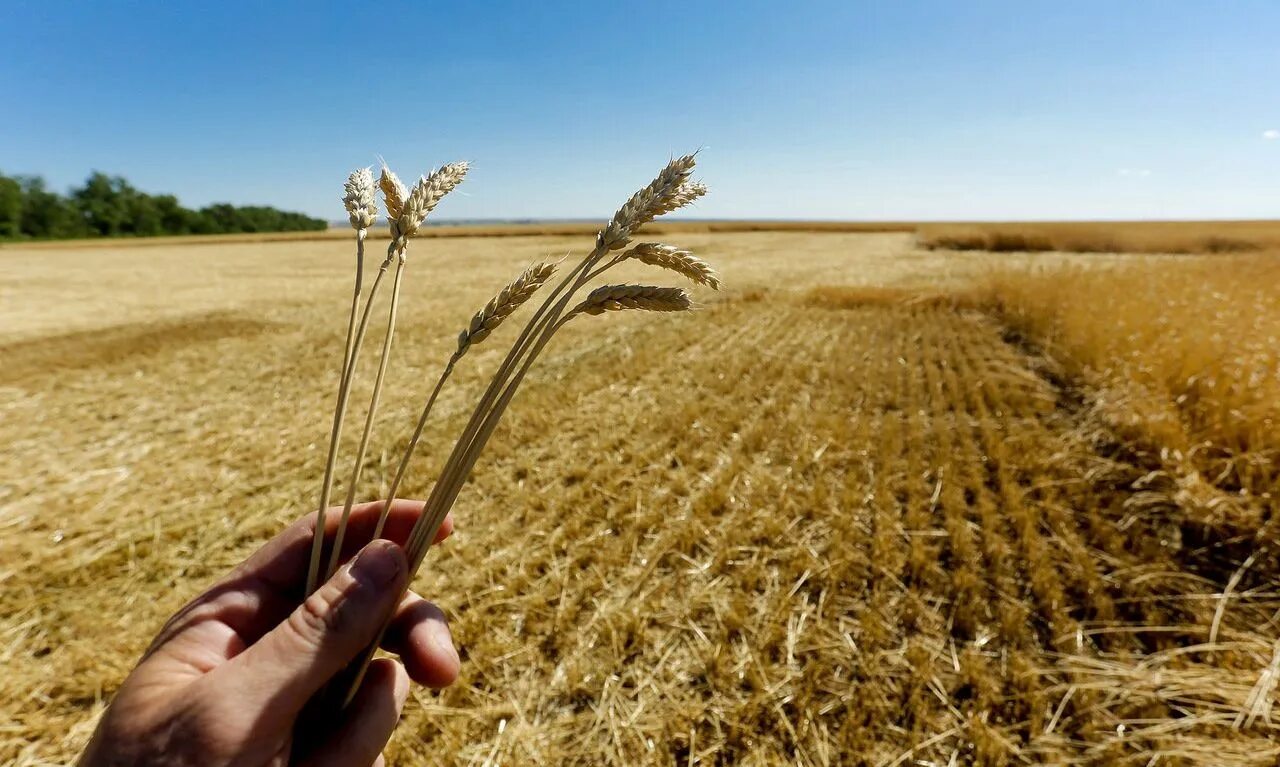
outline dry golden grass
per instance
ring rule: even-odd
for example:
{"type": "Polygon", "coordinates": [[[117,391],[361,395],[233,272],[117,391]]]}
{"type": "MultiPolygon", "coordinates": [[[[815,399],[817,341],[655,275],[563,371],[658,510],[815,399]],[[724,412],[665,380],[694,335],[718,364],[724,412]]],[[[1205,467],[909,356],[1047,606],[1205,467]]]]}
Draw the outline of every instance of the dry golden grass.
{"type": "MultiPolygon", "coordinates": [[[[730,285],[696,316],[653,321],[621,314],[591,327],[568,325],[528,380],[456,505],[457,535],[428,557],[417,585],[448,613],[464,659],[460,683],[439,694],[418,690],[388,756],[398,764],[1274,764],[1280,753],[1275,701],[1280,569],[1273,552],[1184,513],[1188,498],[1138,437],[1101,415],[1111,379],[1091,375],[1120,345],[1086,359],[1058,328],[1074,284],[1058,276],[1059,299],[1038,315],[1032,305],[1053,288],[1017,273],[991,292],[993,264],[1072,263],[1070,256],[1007,256],[915,250],[910,233],[692,232],[679,241],[723,270],[730,285]]],[[[87,738],[94,718],[166,615],[314,502],[350,290],[349,241],[299,242],[0,250],[0,442],[0,762],[28,766],[67,761],[87,738]]],[[[391,478],[426,392],[475,309],[522,267],[581,247],[580,237],[461,238],[417,243],[386,387],[382,439],[366,457],[364,497],[377,497],[391,478]]],[[[1161,258],[1141,278],[1155,280],[1164,264],[1191,270],[1159,287],[1178,310],[1114,296],[1091,313],[1114,312],[1137,334],[1144,313],[1171,336],[1250,354],[1278,316],[1274,302],[1230,308],[1271,273],[1161,258]],[[1198,335],[1191,314],[1231,336],[1198,335]],[[1214,293],[1189,290],[1216,273],[1214,293]]],[[[435,406],[444,435],[457,433],[505,345],[472,348],[435,406]]],[[[400,494],[422,497],[445,459],[450,439],[424,444],[400,494]]],[[[619,280],[652,278],[652,266],[624,263],[619,280]]],[[[1271,498],[1250,497],[1268,515],[1271,498]]]]}
{"type": "Polygon", "coordinates": [[[1170,474],[1192,506],[1199,506],[1201,524],[1245,525],[1241,532],[1266,533],[1271,543],[1280,542],[1264,524],[1272,519],[1270,497],[1280,476],[1280,397],[1280,258],[1273,254],[1213,258],[1134,258],[1120,265],[994,271],[984,284],[985,298],[1007,326],[1049,352],[1070,377],[1083,381],[1092,390],[1097,413],[1131,450],[1170,474]]]}
{"type": "Polygon", "coordinates": [[[999,252],[1032,252],[1055,251],[1098,253],[1237,253],[1280,248],[1280,221],[1260,220],[1254,221],[1171,222],[1035,222],[1013,223],[925,224],[917,228],[917,240],[922,247],[950,250],[975,250],[999,252]]]}

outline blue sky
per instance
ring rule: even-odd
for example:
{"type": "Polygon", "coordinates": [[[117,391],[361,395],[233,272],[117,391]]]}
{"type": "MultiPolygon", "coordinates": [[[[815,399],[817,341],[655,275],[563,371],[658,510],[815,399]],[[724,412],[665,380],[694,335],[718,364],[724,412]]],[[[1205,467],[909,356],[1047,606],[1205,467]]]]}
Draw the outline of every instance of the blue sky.
{"type": "Polygon", "coordinates": [[[0,171],[43,174],[58,189],[79,182],[92,168],[122,174],[147,191],[174,191],[188,206],[220,201],[269,204],[339,219],[341,182],[348,171],[383,156],[407,178],[448,160],[468,159],[475,167],[461,194],[440,207],[440,217],[603,217],[673,154],[701,148],[701,174],[713,191],[692,215],[736,218],[933,219],[1277,217],[1280,209],[1280,2],[1097,2],[647,2],[305,3],[61,3],[0,1],[0,171]]]}

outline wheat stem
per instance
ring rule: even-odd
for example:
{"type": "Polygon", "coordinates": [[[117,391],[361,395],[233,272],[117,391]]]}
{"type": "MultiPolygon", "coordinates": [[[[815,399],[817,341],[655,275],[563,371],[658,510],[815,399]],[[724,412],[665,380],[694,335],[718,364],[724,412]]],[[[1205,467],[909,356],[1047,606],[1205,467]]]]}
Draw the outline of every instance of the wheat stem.
{"type": "Polygon", "coordinates": [[[316,527],[309,564],[307,592],[311,591],[318,573],[323,545],[324,517],[329,502],[329,490],[335,462],[340,429],[345,409],[344,391],[349,374],[363,279],[364,246],[367,234],[367,228],[358,228],[357,233],[357,261],[355,283],[344,349],[344,356],[339,381],[339,388],[326,463],[325,478],[317,514],[316,527]]]}
{"type": "Polygon", "coordinates": [[[347,494],[324,580],[328,580],[337,570],[348,521],[354,504],[365,456],[375,420],[386,372],[389,362],[404,269],[406,260],[402,250],[398,255],[398,261],[394,277],[386,327],[379,365],[361,437],[358,445],[347,494]]]}
{"type": "Polygon", "coordinates": [[[570,279],[574,280],[550,311],[543,313],[549,303],[557,298],[555,293],[548,297],[539,313],[542,317],[535,316],[525,329],[534,331],[527,337],[522,336],[520,355],[508,357],[512,365],[495,376],[494,381],[503,387],[495,402],[487,397],[481,404],[486,410],[478,408],[472,419],[476,428],[468,430],[470,438],[459,440],[441,477],[428,499],[423,515],[416,522],[406,546],[411,574],[415,573],[425,555],[426,549],[438,530],[506,407],[527,371],[550,338],[563,323],[558,319],[578,289],[587,282],[591,265],[603,257],[607,250],[598,246],[561,282],[563,288],[570,279]],[[523,360],[514,378],[510,378],[510,370],[522,356],[523,360]]]}
{"type": "Polygon", "coordinates": [[[391,483],[384,506],[381,512],[372,537],[374,539],[381,537],[389,512],[420,439],[437,397],[451,375],[457,360],[455,355],[449,362],[439,377],[425,405],[391,483]]]}
{"type": "Polygon", "coordinates": [[[319,505],[306,586],[305,595],[309,596],[317,587],[323,544],[325,514],[329,504],[337,449],[340,442],[344,417],[351,386],[374,300],[391,261],[391,253],[380,267],[366,299],[341,384],[334,418],[319,505]]]}

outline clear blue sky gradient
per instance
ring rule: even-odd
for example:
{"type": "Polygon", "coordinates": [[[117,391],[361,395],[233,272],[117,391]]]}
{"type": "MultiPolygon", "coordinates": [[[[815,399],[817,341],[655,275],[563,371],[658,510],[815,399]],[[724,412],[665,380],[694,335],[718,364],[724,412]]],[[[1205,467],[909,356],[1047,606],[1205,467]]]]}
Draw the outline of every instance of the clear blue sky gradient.
{"type": "Polygon", "coordinates": [[[331,3],[64,3],[0,1],[0,171],[41,174],[59,189],[78,182],[92,169],[122,174],[147,191],[174,192],[189,206],[217,201],[269,204],[339,219],[341,182],[349,170],[383,156],[406,177],[455,158],[473,162],[473,176],[437,213],[447,218],[604,217],[672,154],[702,148],[701,173],[713,192],[691,215],[732,218],[942,219],[1273,217],[1280,215],[1280,139],[1263,136],[1280,125],[1280,2],[694,2],[331,3]]]}

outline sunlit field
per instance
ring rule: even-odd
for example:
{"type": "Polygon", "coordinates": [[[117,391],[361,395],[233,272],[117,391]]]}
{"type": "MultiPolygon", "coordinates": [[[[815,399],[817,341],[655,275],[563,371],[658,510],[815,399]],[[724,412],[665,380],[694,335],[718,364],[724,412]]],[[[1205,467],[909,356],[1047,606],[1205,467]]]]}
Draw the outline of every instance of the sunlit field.
{"type": "MultiPolygon", "coordinates": [[[[686,316],[608,316],[559,335],[516,399],[454,508],[458,532],[428,557],[415,586],[446,610],[463,660],[459,683],[440,693],[416,689],[387,755],[391,764],[992,764],[1273,765],[1280,757],[1280,567],[1275,482],[1280,464],[1280,271],[1262,243],[1248,255],[1077,254],[954,250],[907,231],[727,231],[687,226],[677,241],[720,267],[727,289],[696,292],[702,310],[686,316]]],[[[0,764],[42,765],[72,760],[113,692],[167,616],[283,526],[312,508],[318,493],[351,287],[351,243],[324,238],[0,247],[0,655],[0,764]]],[[[535,236],[441,236],[414,243],[378,428],[358,496],[376,499],[389,482],[426,392],[473,312],[525,265],[590,247],[590,234],[571,229],[535,236]]],[[[461,363],[402,496],[422,497],[515,330],[505,326],[461,363]]],[[[1109,243],[1154,242],[1151,234],[1112,227],[1109,243]]],[[[367,396],[371,375],[360,375],[355,401],[367,396]]]]}

